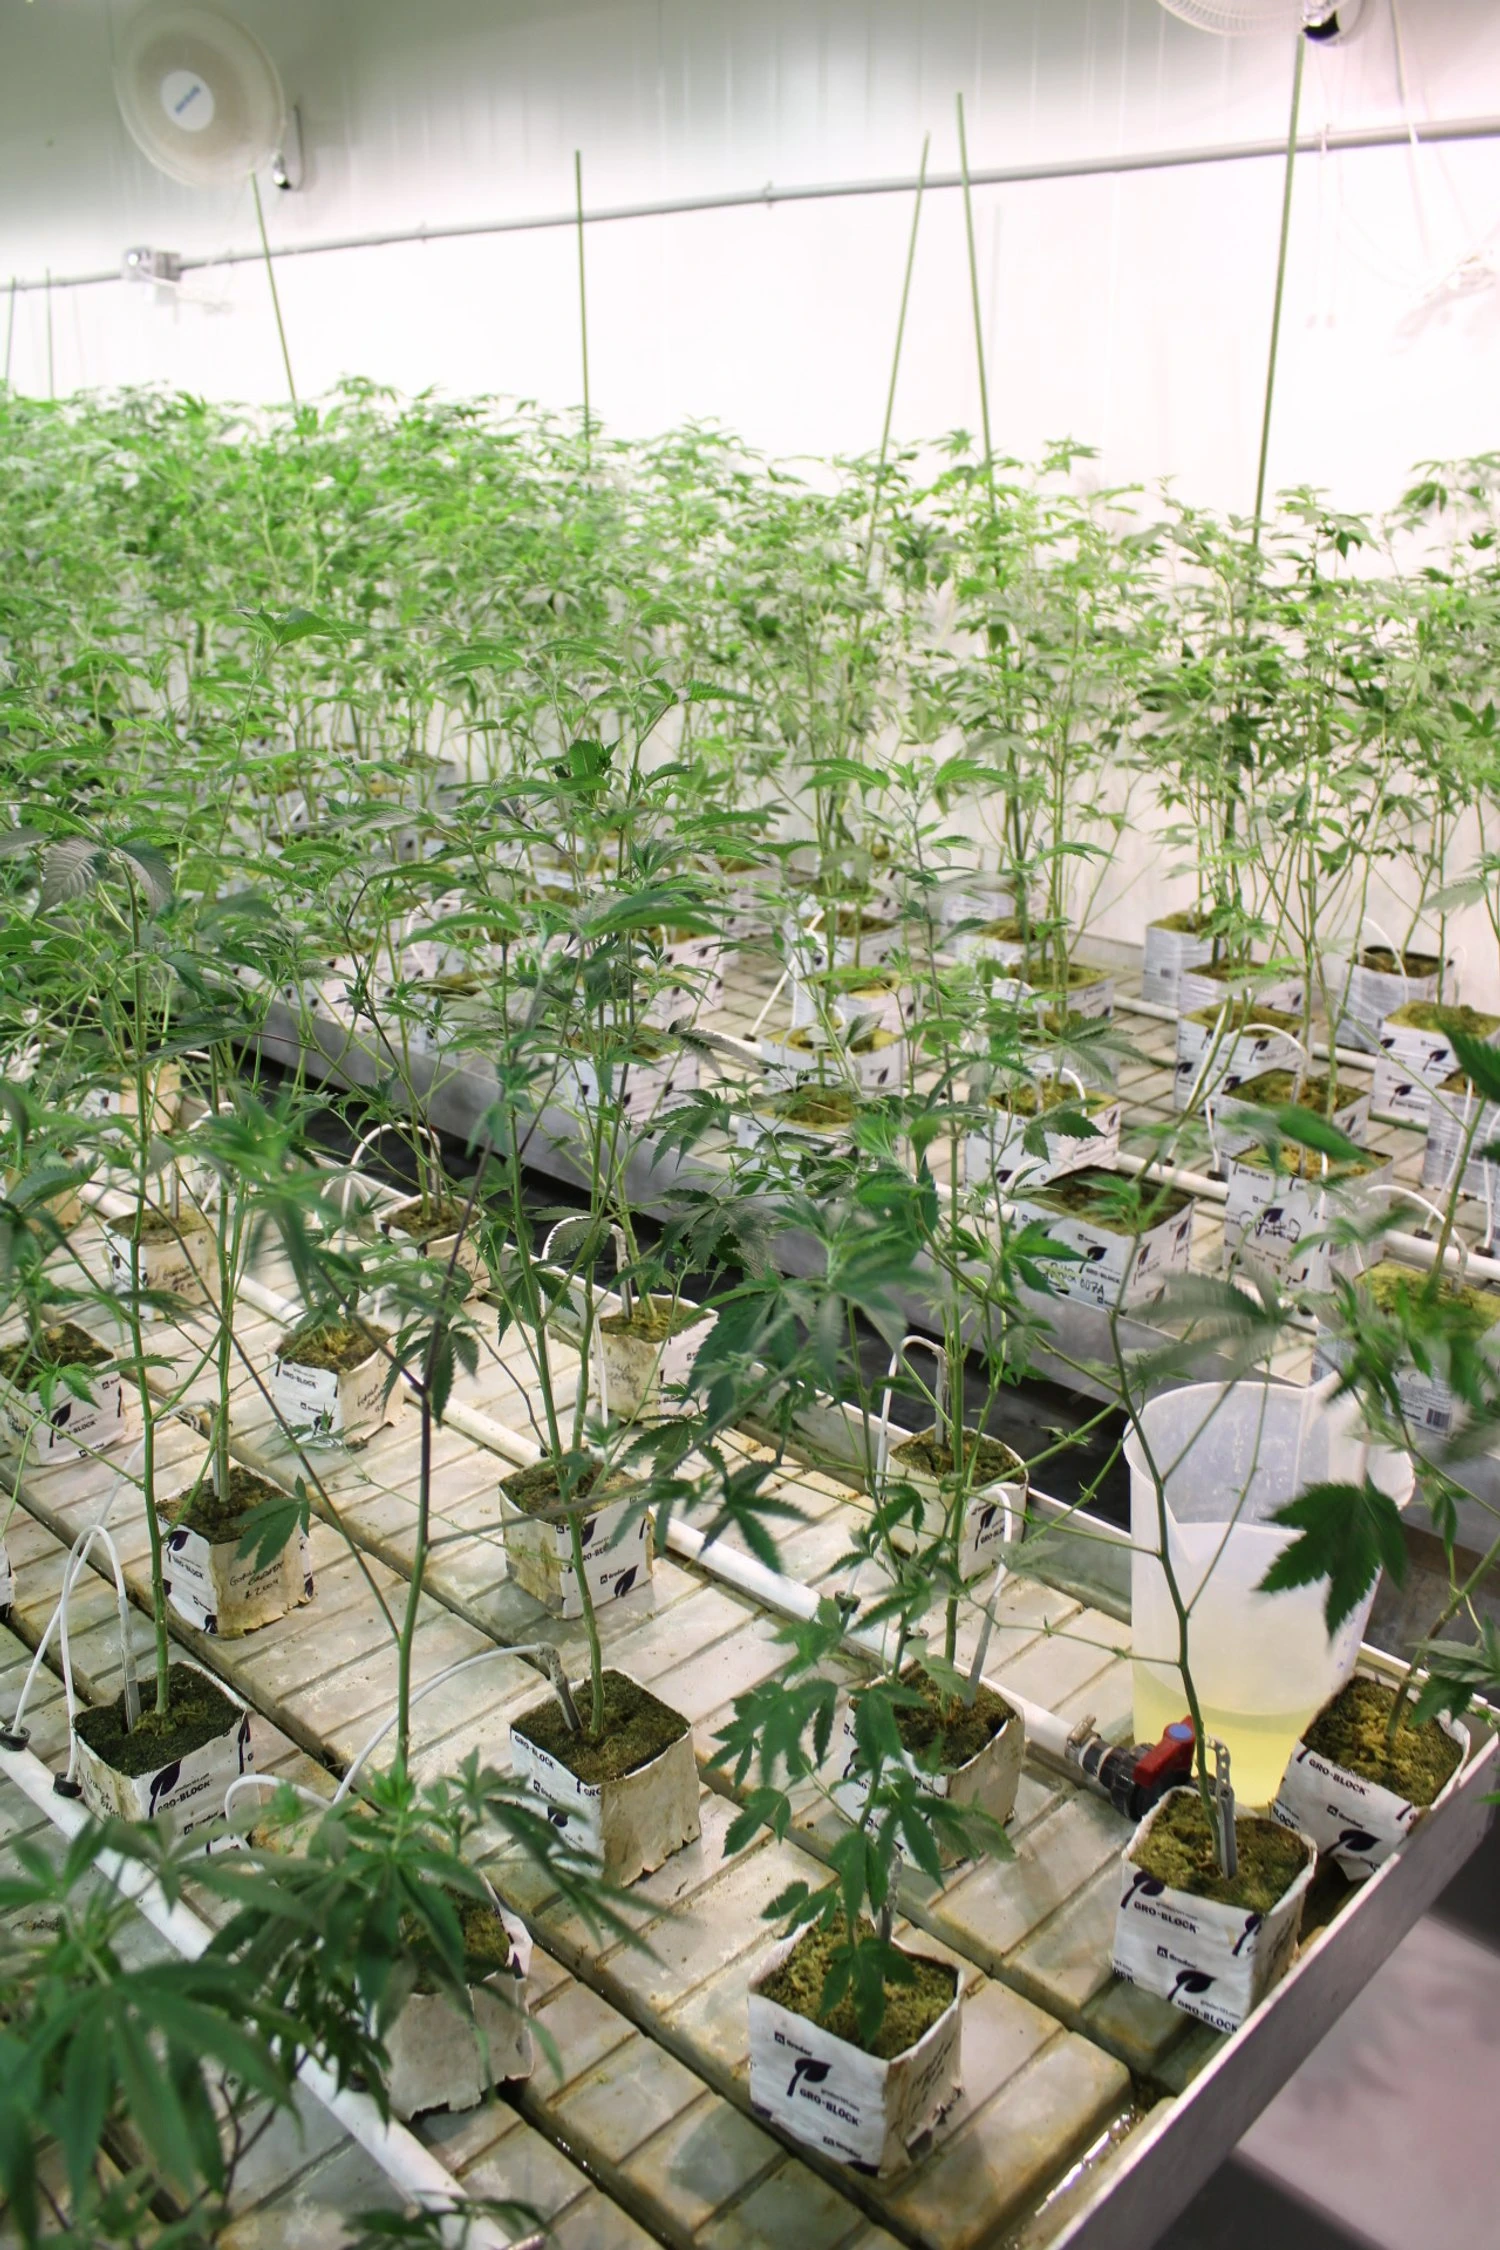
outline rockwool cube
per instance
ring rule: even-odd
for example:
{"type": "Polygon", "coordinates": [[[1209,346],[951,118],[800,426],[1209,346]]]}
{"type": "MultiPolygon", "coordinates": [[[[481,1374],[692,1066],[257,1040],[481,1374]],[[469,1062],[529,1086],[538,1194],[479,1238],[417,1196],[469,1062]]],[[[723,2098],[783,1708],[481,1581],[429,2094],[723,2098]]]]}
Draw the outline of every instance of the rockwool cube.
{"type": "Polygon", "coordinates": [[[797,1941],[794,1937],[779,1945],[749,1987],[749,2077],[751,2108],[804,2143],[869,2174],[888,2174],[907,2163],[909,2146],[938,2124],[961,2092],[961,2003],[957,1985],[952,2003],[914,2046],[889,2061],[874,2057],[809,2019],[768,1998],[762,1989],[797,1941]]]}
{"type": "Polygon", "coordinates": [[[1034,1191],[1024,1185],[1014,1193],[1016,1215],[1042,1223],[1054,1240],[1077,1254],[1072,1258],[1040,1258],[1053,1287],[1063,1294],[1103,1308],[1140,1305],[1159,1294],[1169,1277],[1190,1269],[1194,1204],[1179,1190],[1161,1191],[1162,1214],[1137,1234],[1126,1222],[1091,1209],[1110,1176],[1079,1173],[1055,1187],[1034,1191]]]}

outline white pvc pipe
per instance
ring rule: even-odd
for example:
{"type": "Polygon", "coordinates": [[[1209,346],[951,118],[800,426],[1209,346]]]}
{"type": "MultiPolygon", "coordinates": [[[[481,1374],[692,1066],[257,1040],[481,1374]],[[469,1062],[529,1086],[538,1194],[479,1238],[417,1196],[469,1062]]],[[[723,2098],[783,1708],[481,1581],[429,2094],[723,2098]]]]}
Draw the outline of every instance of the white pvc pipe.
{"type": "MultiPolygon", "coordinates": [[[[488,2218],[466,2207],[466,2189],[410,2131],[395,2121],[385,2122],[370,2096],[351,2088],[339,2089],[332,2074],[310,2056],[299,2065],[298,2078],[356,2143],[369,2154],[404,2197],[427,2208],[455,2207],[454,2215],[441,2221],[442,2239],[456,2250],[516,2250],[515,2242],[488,2218]]],[[[183,1956],[193,1960],[203,1953],[213,1937],[212,1929],[186,1906],[169,1902],[156,1882],[139,1863],[102,1851],[94,1862],[99,1872],[183,1956]]],[[[90,1818],[80,1805],[55,1794],[52,1774],[31,1751],[0,1751],[0,1776],[12,1782],[71,1841],[90,1818]]]]}
{"type": "MultiPolygon", "coordinates": [[[[667,1544],[674,1553],[767,1607],[805,1622],[816,1614],[820,1597],[815,1591],[737,1550],[706,1541],[702,1533],[674,1519],[670,1526],[667,1544]]],[[[1007,1686],[1001,1692],[1023,1718],[1028,1744],[1056,1762],[1067,1764],[1068,1721],[1012,1692],[1007,1686]]],[[[889,1659],[883,1629],[852,1626],[844,1633],[847,1643],[883,1664],[889,1659]]]]}

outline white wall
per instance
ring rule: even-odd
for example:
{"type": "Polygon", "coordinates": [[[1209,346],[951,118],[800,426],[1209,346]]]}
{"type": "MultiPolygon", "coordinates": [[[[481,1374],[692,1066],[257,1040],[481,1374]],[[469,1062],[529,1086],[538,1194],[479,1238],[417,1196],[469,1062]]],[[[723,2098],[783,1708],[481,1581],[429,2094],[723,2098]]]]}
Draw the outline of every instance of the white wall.
{"type": "MultiPolygon", "coordinates": [[[[268,195],[275,242],[566,209],[580,146],[589,205],[913,172],[928,130],[934,170],[955,168],[954,92],[964,90],[975,166],[1272,135],[1285,129],[1292,49],[1282,37],[1229,41],[1194,33],[1147,0],[420,0],[234,0],[273,54],[304,117],[311,169],[302,195],[268,195]]],[[[1099,444],[1111,477],[1173,476],[1189,496],[1244,508],[1251,500],[1280,189],[1279,165],[1260,163],[978,191],[979,247],[997,443],[1025,455],[1061,433],[1099,444]]],[[[859,449],[877,441],[910,207],[904,196],[761,208],[601,225],[588,240],[594,404],[616,429],[645,432],[690,415],[721,418],[772,451],[859,449]]],[[[1381,505],[1416,458],[1492,445],[1500,374],[1500,285],[1423,310],[1423,295],[1467,253],[1500,244],[1500,140],[1437,149],[1306,157],[1299,170],[1274,480],[1326,483],[1344,505],[1381,505]]],[[[353,371],[408,389],[501,390],[564,405],[579,399],[573,240],[557,231],[287,259],[280,278],[295,371],[308,394],[353,371]]],[[[111,268],[132,241],[203,255],[255,241],[248,189],[195,194],[155,173],[129,142],[111,98],[110,45],[129,9],[100,0],[0,0],[0,278],[111,268]]],[[[58,390],[154,379],[224,397],[269,398],[285,391],[263,273],[245,265],[195,274],[173,306],[122,283],[52,292],[53,359],[58,390]]],[[[919,437],[978,422],[959,196],[945,191],[927,203],[897,415],[900,432],[919,437]]],[[[1492,0],[1401,0],[1413,105],[1420,117],[1500,113],[1500,7],[1492,0]]],[[[1400,118],[1390,0],[1366,0],[1366,27],[1342,50],[1309,53],[1303,124],[1312,130],[1400,118]]],[[[18,297],[12,371],[22,388],[47,389],[46,300],[18,297]]]]}

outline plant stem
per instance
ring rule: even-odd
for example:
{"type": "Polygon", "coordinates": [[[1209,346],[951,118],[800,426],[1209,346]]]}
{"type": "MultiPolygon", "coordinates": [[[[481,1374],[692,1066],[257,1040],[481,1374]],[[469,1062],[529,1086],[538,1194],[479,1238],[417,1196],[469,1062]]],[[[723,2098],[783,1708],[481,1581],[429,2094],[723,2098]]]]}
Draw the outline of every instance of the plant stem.
{"type": "Polygon", "coordinates": [[[127,1312],[142,1420],[142,1489],[150,1556],[157,1716],[167,1717],[170,1697],[170,1647],[164,1574],[164,1557],[155,1499],[155,1403],[148,1380],[140,1304],[140,1220],[147,1206],[152,1119],[152,1092],[145,1051],[145,984],[141,950],[140,902],[134,873],[127,864],[125,869],[131,933],[131,973],[134,1014],[134,1079],[136,1098],[136,1222],[130,1247],[131,1267],[127,1312]]]}

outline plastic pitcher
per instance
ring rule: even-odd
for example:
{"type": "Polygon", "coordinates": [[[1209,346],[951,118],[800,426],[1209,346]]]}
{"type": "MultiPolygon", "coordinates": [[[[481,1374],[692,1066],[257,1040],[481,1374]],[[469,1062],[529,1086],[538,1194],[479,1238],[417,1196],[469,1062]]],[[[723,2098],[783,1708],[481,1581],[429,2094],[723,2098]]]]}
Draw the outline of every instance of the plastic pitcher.
{"type": "Polygon", "coordinates": [[[1136,1739],[1152,1743],[1188,1709],[1178,1660],[1178,1621],[1164,1570],[1157,1493],[1146,1449],[1163,1479],[1169,1556],[1189,1616],[1188,1658],[1206,1730],[1229,1748],[1236,1797],[1247,1807],[1271,1803],[1301,1731],[1353,1672],[1375,1589],[1330,1639],[1323,1616],[1327,1581],[1270,1596],[1254,1590],[1295,1534],[1268,1519],[1306,1487],[1324,1481],[1362,1483],[1367,1474],[1403,1508],[1410,1497],[1414,1477],[1409,1457],[1368,1444],[1352,1400],[1332,1398],[1337,1376],[1305,1389],[1259,1382],[1192,1385],[1149,1400],[1123,1447],[1131,1474],[1134,1698],[1136,1739]]]}

